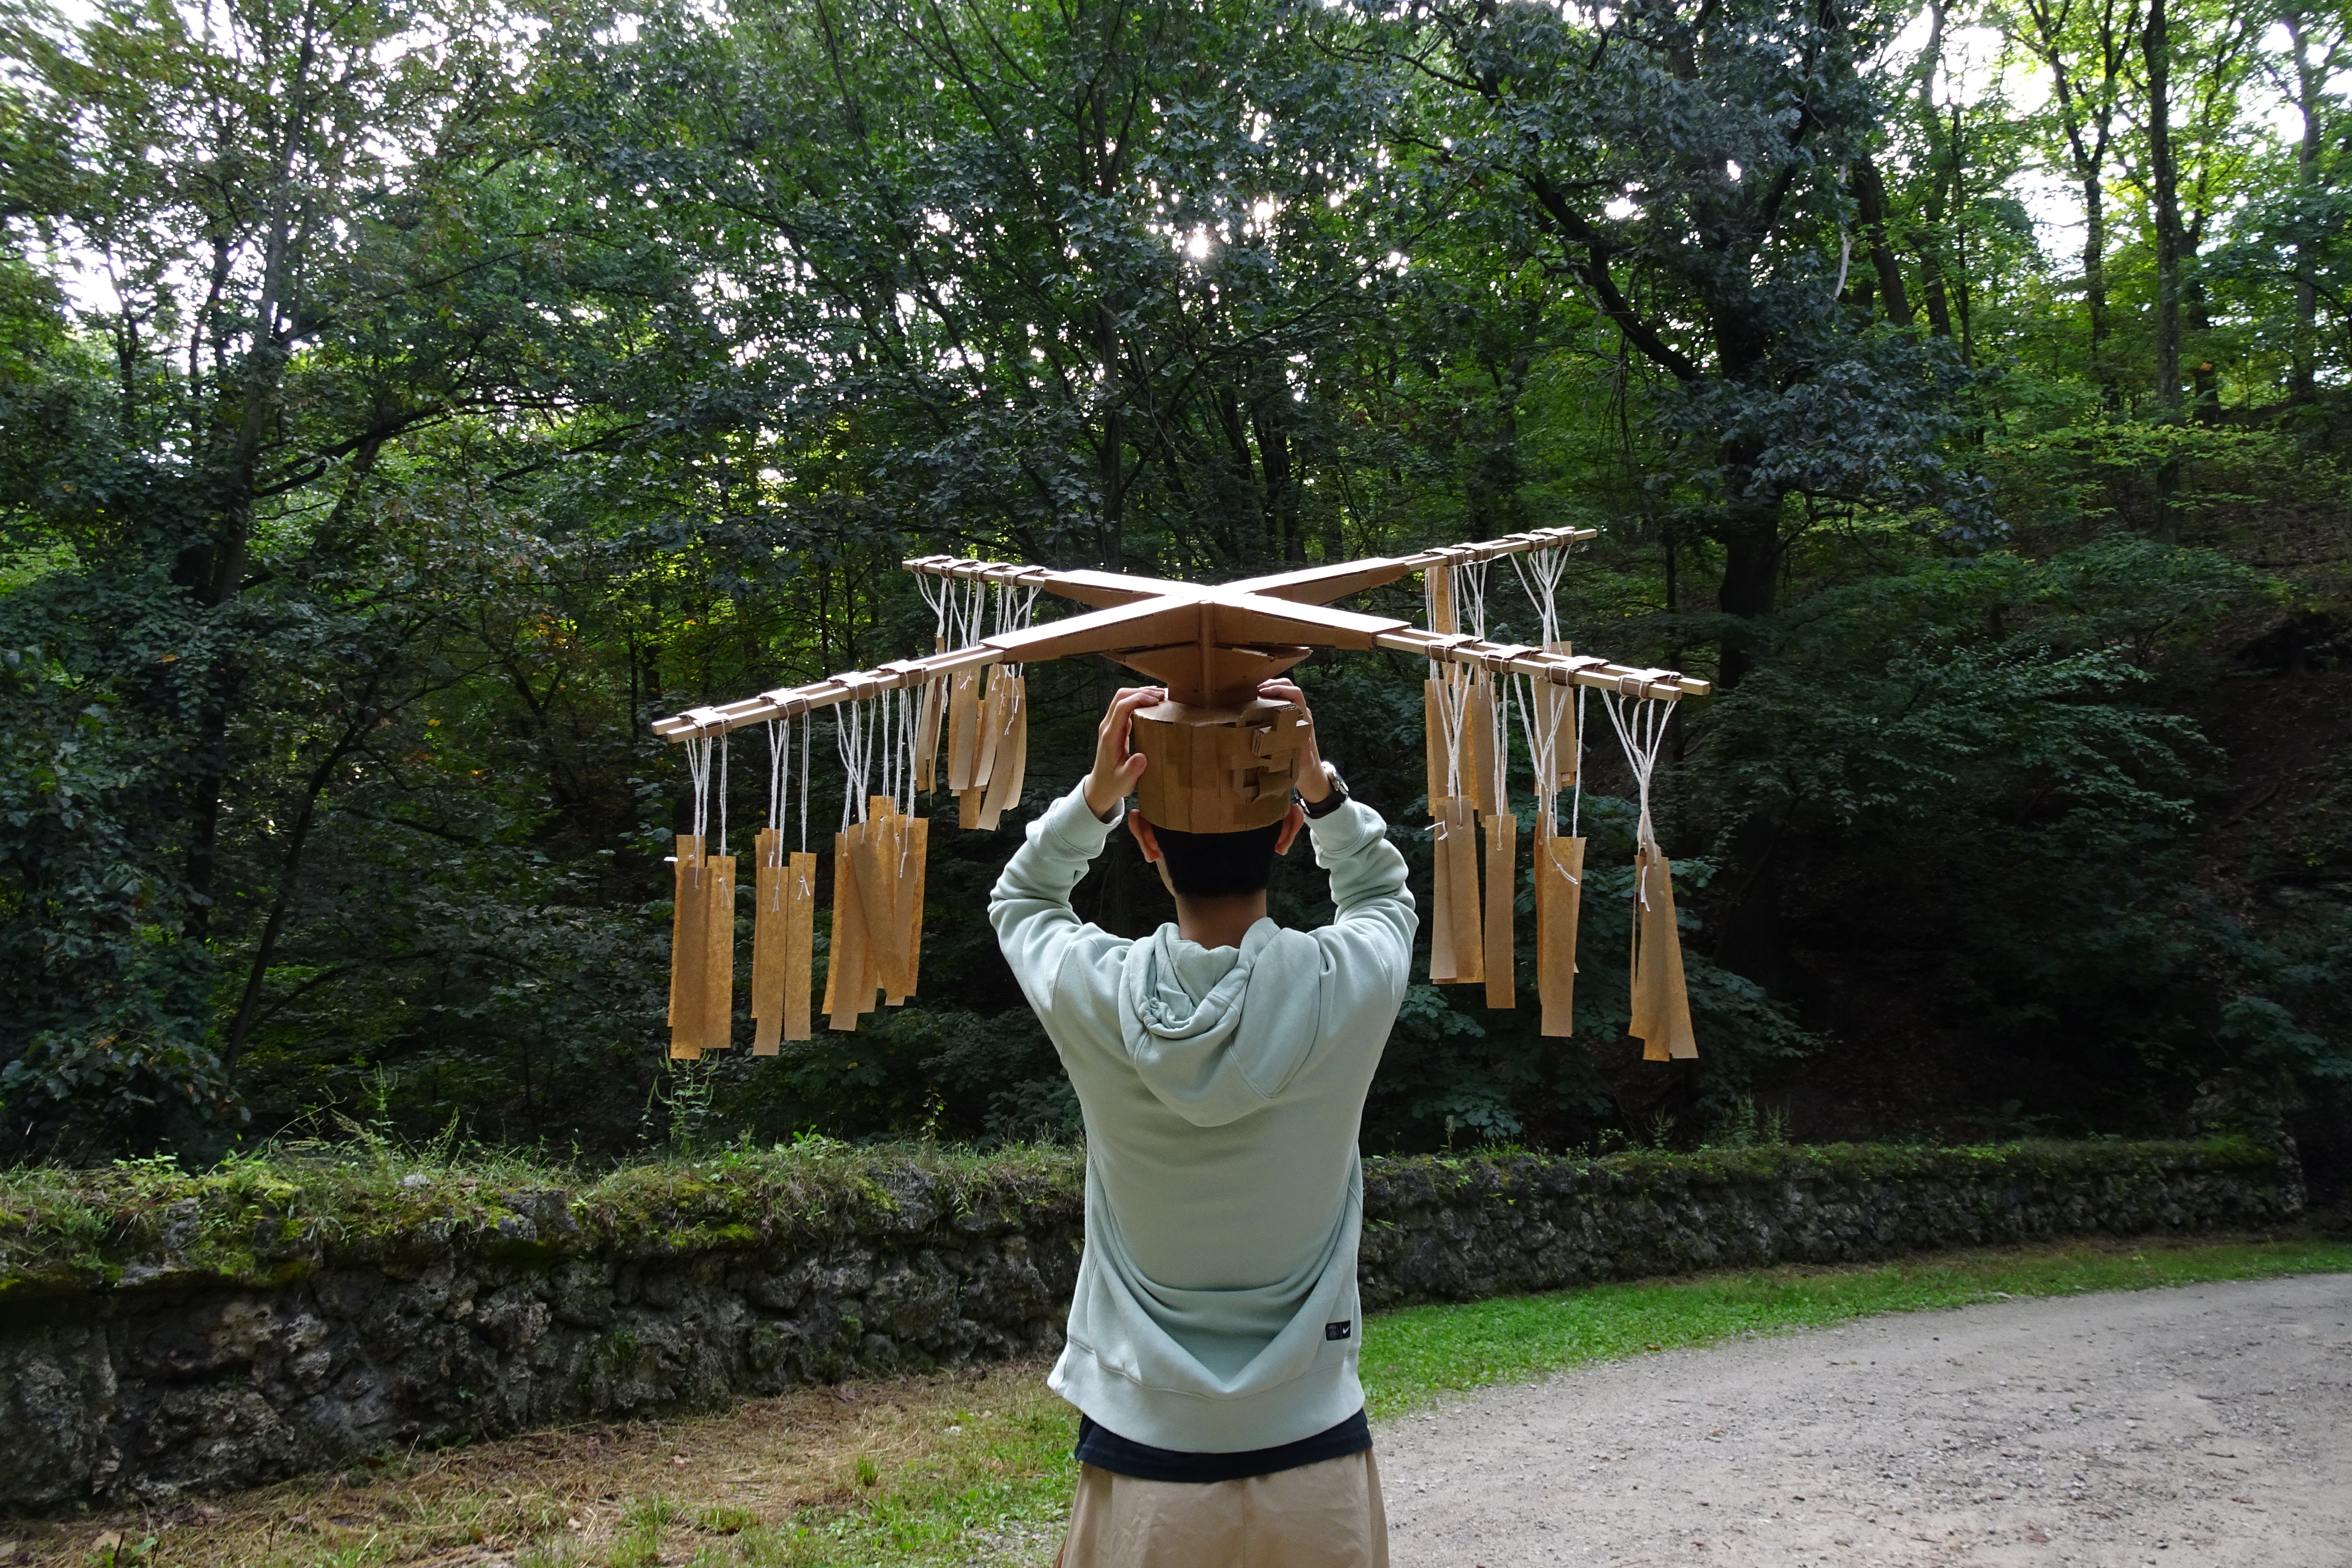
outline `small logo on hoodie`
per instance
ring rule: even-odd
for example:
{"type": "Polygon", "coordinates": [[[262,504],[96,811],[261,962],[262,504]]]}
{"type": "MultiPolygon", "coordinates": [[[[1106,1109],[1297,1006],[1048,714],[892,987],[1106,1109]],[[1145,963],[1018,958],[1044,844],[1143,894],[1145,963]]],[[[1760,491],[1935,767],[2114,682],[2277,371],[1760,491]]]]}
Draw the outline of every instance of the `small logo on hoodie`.
{"type": "Polygon", "coordinates": [[[1352,1320],[1328,1323],[1325,1328],[1325,1334],[1327,1341],[1339,1341],[1350,1338],[1352,1333],[1352,1320]]]}

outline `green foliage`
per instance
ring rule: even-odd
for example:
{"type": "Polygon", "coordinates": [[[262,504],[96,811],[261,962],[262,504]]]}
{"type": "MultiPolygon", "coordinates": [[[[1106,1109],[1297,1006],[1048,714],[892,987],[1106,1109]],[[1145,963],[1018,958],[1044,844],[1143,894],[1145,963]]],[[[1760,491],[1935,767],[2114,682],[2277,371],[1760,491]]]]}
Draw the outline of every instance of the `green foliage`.
{"type": "MultiPolygon", "coordinates": [[[[2145,51],[2085,12],[1981,14],[2064,98],[1950,67],[1962,25],[1906,32],[1913,12],[1152,2],[1112,10],[957,5],[551,9],[225,0],[205,16],[113,0],[0,9],[0,1160],[222,1153],[333,1114],[594,1157],[793,1137],[1067,1138],[1075,1107],[980,914],[1013,834],[1076,774],[1111,675],[1070,662],[1033,669],[1032,795],[1001,833],[940,835],[918,1000],[778,1059],[661,1068],[668,838],[683,823],[681,773],[648,718],[926,647],[933,625],[896,561],[931,550],[1203,577],[1578,521],[1610,531],[1569,574],[1561,608],[1580,648],[1716,675],[1661,783],[1703,1060],[1662,1079],[1622,1059],[1628,785],[1602,744],[1588,748],[1591,862],[1574,1046],[1452,987],[1413,990],[1366,1115],[1371,1147],[1433,1150],[1452,1137],[1567,1147],[1649,1121],[1711,1130],[1824,1058],[1822,973],[1861,973],[1874,943],[1944,955],[1934,1021],[2117,1088],[2017,1112],[2120,1129],[2163,1123],[2215,1072],[2274,1073],[2321,1106],[2347,1078],[2344,794],[2324,753],[2250,853],[2207,853],[2238,758],[2204,742],[2231,659],[2291,608],[2321,669],[2352,604],[2326,542],[2342,529],[2346,276],[2342,17],[2190,6],[2172,17],[2184,387],[2159,385],[2145,51]],[[2103,205],[2078,253],[2048,249],[2027,183],[2051,168],[2103,205]]],[[[1419,669],[1376,653],[1306,667],[1336,758],[1422,871],[1419,669]]],[[[1123,845],[1078,894],[1088,919],[1138,935],[1167,909],[1123,845]]],[[[735,847],[762,793],[756,736],[731,774],[735,847]]],[[[1279,919],[1321,919],[1316,879],[1291,868],[1274,889],[1279,919]]],[[[1532,618],[1496,576],[1492,630],[1531,641],[1532,618]]],[[[841,799],[822,765],[806,825],[820,847],[841,799]]],[[[1410,584],[1364,607],[1413,614],[1410,584]]]]}

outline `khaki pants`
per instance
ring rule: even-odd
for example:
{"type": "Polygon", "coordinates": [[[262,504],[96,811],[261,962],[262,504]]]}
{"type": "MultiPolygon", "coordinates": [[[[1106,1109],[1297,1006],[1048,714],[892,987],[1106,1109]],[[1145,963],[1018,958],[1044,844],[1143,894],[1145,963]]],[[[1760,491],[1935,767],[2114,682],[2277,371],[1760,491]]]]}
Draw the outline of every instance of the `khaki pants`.
{"type": "Polygon", "coordinates": [[[1206,1484],[1141,1480],[1082,1465],[1069,1527],[1055,1568],[1388,1568],[1387,1531],[1377,1468],[1370,1451],[1256,1477],[1206,1484]]]}

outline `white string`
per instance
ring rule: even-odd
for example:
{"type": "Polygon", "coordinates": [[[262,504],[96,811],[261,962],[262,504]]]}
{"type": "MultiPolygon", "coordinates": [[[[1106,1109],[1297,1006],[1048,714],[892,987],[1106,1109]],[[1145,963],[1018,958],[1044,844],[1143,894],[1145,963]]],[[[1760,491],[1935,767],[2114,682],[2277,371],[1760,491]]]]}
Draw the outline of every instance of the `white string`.
{"type": "Polygon", "coordinates": [[[912,814],[915,795],[914,783],[917,734],[919,717],[919,689],[899,689],[893,696],[898,711],[897,725],[898,743],[891,761],[898,784],[893,793],[893,801],[904,801],[904,811],[912,814]]]}
{"type": "Polygon", "coordinates": [[[717,855],[725,855],[728,816],[728,767],[730,750],[728,732],[723,731],[719,739],[719,829],[717,855]]]}
{"type": "Polygon", "coordinates": [[[1511,697],[1507,679],[1499,680],[1490,674],[1490,683],[1502,686],[1494,703],[1495,716],[1492,790],[1493,799],[1499,812],[1507,797],[1508,746],[1509,718],[1511,697]]]}
{"type": "Polygon", "coordinates": [[[810,777],[814,771],[813,731],[814,714],[813,710],[803,713],[803,730],[802,751],[803,763],[800,777],[799,817],[801,827],[801,851],[805,854],[808,849],[809,806],[808,802],[810,777]]]}
{"type": "Polygon", "coordinates": [[[843,770],[845,788],[840,831],[848,831],[854,808],[858,821],[865,821],[863,743],[865,728],[862,702],[851,701],[836,707],[836,750],[843,770]]]}
{"type": "Polygon", "coordinates": [[[698,849],[707,832],[709,813],[708,787],[709,780],[712,740],[706,736],[693,736],[684,742],[692,793],[691,832],[698,849]]]}
{"type": "MultiPolygon", "coordinates": [[[[1521,673],[1513,679],[1507,694],[1517,701],[1524,733],[1527,737],[1537,804],[1547,818],[1552,818],[1557,792],[1556,776],[1557,728],[1539,725],[1535,716],[1535,678],[1521,673]]],[[[1554,824],[1548,819],[1543,826],[1549,830],[1554,824]]]]}
{"type": "Polygon", "coordinates": [[[1438,712],[1444,742],[1445,772],[1448,797],[1458,798],[1463,795],[1460,763],[1461,742],[1467,718],[1466,701],[1468,688],[1467,680],[1453,679],[1450,668],[1432,660],[1436,685],[1438,712]]]}
{"type": "Polygon", "coordinates": [[[769,826],[779,833],[776,844],[777,864],[782,865],[782,832],[788,819],[793,753],[789,718],[780,721],[770,721],[767,724],[771,751],[771,772],[767,814],[769,826]]]}
{"type": "MultiPolygon", "coordinates": [[[[1655,849],[1650,803],[1650,787],[1657,756],[1676,700],[1657,700],[1645,698],[1622,698],[1608,693],[1603,701],[1637,784],[1640,805],[1637,845],[1655,849]]],[[[1647,908],[1646,890],[1642,891],[1643,907],[1647,908]]]]}
{"type": "Polygon", "coordinates": [[[1580,805],[1583,772],[1582,760],[1583,754],[1584,709],[1587,689],[1580,683],[1576,688],[1575,725],[1575,743],[1576,749],[1571,815],[1571,837],[1580,837],[1580,805]]]}
{"type": "MultiPolygon", "coordinates": [[[[764,863],[769,868],[781,868],[784,862],[782,828],[790,777],[790,751],[789,719],[782,721],[770,720],[765,725],[771,750],[771,764],[766,813],[768,829],[775,835],[770,845],[772,858],[764,863]]],[[[782,909],[782,882],[781,878],[771,879],[771,910],[782,909]]]]}
{"type": "MultiPolygon", "coordinates": [[[[1462,794],[1459,764],[1461,738],[1466,716],[1467,679],[1457,680],[1453,673],[1456,667],[1433,657],[1429,660],[1430,677],[1437,695],[1436,706],[1444,750],[1448,798],[1459,798],[1462,794]]],[[[1446,584],[1451,624],[1459,625],[1456,572],[1424,573],[1423,584],[1427,618],[1433,626],[1436,622],[1436,580],[1441,579],[1446,584]]]]}
{"type": "Polygon", "coordinates": [[[1557,590],[1566,569],[1568,552],[1562,547],[1528,552],[1517,554],[1507,557],[1538,618],[1541,646],[1548,649],[1560,640],[1557,590]]]}
{"type": "Polygon", "coordinates": [[[953,580],[945,577],[934,578],[929,574],[918,573],[917,577],[919,589],[928,607],[933,610],[935,620],[935,644],[944,644],[948,630],[949,604],[953,580]]]}

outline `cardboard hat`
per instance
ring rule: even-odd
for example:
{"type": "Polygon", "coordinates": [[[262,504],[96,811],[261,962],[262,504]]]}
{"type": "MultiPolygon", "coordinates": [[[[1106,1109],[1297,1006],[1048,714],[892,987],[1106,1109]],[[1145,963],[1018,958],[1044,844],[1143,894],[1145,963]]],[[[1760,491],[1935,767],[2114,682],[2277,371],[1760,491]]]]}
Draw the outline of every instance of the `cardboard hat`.
{"type": "Polygon", "coordinates": [[[1138,785],[1138,810],[1153,826],[1188,833],[1234,833],[1279,823],[1289,807],[1308,725],[1297,705],[1255,697],[1238,705],[1206,707],[1167,701],[1138,710],[1133,716],[1132,746],[1150,760],[1138,785]]]}

